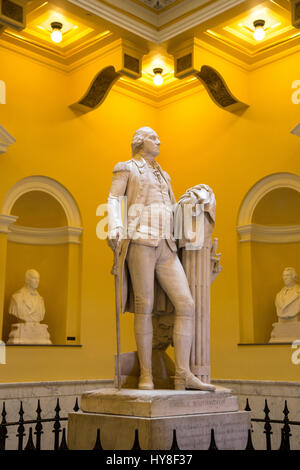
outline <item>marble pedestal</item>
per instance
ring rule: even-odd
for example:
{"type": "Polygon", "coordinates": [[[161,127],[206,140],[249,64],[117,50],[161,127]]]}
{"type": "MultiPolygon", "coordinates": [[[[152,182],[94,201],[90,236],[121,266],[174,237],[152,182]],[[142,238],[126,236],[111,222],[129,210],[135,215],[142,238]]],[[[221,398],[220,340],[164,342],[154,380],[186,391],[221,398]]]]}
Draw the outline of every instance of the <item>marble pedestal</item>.
{"type": "Polygon", "coordinates": [[[18,323],[12,324],[12,328],[8,339],[7,344],[52,344],[48,330],[48,325],[35,322],[28,322],[24,323],[18,323]]]}
{"type": "Polygon", "coordinates": [[[233,396],[229,390],[218,387],[216,392],[160,390],[144,391],[125,389],[101,389],[96,391],[84,393],[81,400],[81,406],[82,412],[69,414],[68,429],[68,445],[71,450],[87,450],[93,448],[96,440],[97,428],[101,429],[101,442],[104,450],[131,450],[134,441],[135,429],[139,430],[140,447],[144,450],[169,450],[172,444],[173,430],[176,429],[178,443],[180,450],[208,449],[210,443],[211,429],[215,429],[215,439],[219,449],[242,449],[246,447],[248,431],[250,427],[250,412],[238,411],[237,397],[233,396]]]}
{"type": "Polygon", "coordinates": [[[271,337],[268,343],[287,343],[295,341],[300,339],[300,321],[294,320],[296,321],[292,321],[278,322],[272,324],[273,328],[271,333],[271,337]]]}

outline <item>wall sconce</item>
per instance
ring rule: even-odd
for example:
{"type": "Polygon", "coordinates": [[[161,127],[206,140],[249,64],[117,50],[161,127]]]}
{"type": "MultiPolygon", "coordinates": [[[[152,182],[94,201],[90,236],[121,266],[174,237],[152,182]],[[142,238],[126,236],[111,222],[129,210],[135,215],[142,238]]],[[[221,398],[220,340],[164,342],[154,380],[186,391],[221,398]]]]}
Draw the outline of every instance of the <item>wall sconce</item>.
{"type": "Polygon", "coordinates": [[[58,22],[52,22],[51,25],[52,30],[51,35],[52,42],[59,43],[62,41],[62,34],[61,30],[63,26],[62,23],[58,22]]]}
{"type": "Polygon", "coordinates": [[[262,40],[266,37],[265,36],[266,33],[264,28],[265,24],[265,20],[264,20],[259,19],[255,21],[254,20],[253,25],[255,29],[253,35],[254,39],[258,41],[262,40]]]}
{"type": "Polygon", "coordinates": [[[158,67],[153,69],[154,76],[153,81],[156,86],[158,86],[162,85],[163,81],[163,79],[162,75],[163,69],[158,67]]]}

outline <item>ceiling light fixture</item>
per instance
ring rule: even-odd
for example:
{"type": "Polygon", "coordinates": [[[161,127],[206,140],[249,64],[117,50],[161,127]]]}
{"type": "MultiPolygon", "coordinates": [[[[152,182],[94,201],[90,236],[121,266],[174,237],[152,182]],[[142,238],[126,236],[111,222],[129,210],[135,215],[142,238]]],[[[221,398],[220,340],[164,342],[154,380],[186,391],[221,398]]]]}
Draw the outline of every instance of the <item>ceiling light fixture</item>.
{"type": "Polygon", "coordinates": [[[63,26],[61,22],[52,22],[51,25],[52,30],[51,35],[52,42],[59,43],[62,41],[62,33],[61,31],[63,26]]]}
{"type": "Polygon", "coordinates": [[[157,67],[153,69],[154,76],[153,81],[156,86],[158,86],[162,85],[163,81],[163,79],[162,75],[163,69],[159,67],[157,67]]]}
{"type": "Polygon", "coordinates": [[[265,26],[265,20],[259,19],[255,21],[254,20],[253,25],[255,29],[253,35],[254,39],[258,41],[260,41],[264,39],[266,33],[264,28],[265,26]]]}

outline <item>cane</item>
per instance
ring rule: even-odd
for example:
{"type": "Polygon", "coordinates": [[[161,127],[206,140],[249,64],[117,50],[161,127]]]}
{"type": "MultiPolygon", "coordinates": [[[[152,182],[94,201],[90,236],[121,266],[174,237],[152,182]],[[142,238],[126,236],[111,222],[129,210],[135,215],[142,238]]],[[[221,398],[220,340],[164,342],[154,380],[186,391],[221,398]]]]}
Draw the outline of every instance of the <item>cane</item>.
{"type": "Polygon", "coordinates": [[[116,322],[117,344],[117,366],[116,375],[117,381],[116,385],[119,390],[121,389],[121,382],[120,359],[120,308],[119,285],[119,280],[120,282],[119,273],[119,246],[120,246],[118,242],[120,238],[116,238],[116,245],[114,251],[114,266],[115,288],[115,296],[116,318],[116,322]]]}

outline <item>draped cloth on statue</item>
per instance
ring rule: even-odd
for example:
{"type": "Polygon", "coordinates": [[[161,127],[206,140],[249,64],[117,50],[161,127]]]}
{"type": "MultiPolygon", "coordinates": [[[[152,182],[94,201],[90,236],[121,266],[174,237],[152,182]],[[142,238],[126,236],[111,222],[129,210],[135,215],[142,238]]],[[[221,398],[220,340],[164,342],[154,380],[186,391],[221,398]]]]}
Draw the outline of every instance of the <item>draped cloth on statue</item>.
{"type": "Polygon", "coordinates": [[[178,203],[178,211],[188,201],[194,202],[194,207],[193,211],[191,237],[188,230],[184,230],[184,219],[176,218],[176,231],[182,230],[182,236],[179,241],[179,246],[181,249],[181,259],[195,304],[194,330],[195,332],[192,345],[190,363],[191,371],[204,382],[210,383],[210,287],[212,282],[221,270],[219,263],[220,255],[216,255],[217,243],[217,239],[212,243],[211,236],[215,226],[216,200],[213,192],[209,186],[201,184],[187,190],[185,194],[181,197],[178,203]]]}

